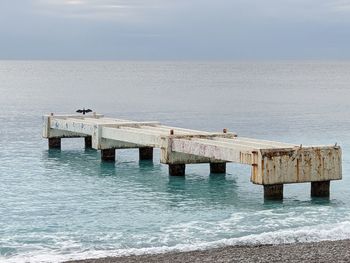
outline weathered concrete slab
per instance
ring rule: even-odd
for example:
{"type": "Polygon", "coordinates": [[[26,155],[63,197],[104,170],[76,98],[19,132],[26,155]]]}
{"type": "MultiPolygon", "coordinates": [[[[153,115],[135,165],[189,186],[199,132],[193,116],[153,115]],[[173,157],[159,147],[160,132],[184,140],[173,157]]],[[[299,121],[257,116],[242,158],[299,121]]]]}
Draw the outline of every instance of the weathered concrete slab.
{"type": "MultiPolygon", "coordinates": [[[[98,114],[86,115],[44,115],[43,132],[43,138],[87,137],[87,145],[90,145],[89,137],[91,140],[91,147],[102,151],[102,160],[113,160],[115,149],[132,148],[140,148],[140,159],[148,157],[150,159],[152,148],[161,148],[161,163],[169,164],[170,174],[183,174],[185,170],[185,164],[196,163],[211,163],[212,170],[223,171],[227,162],[232,162],[246,164],[252,166],[251,180],[254,184],[266,185],[266,195],[280,195],[281,188],[276,186],[288,183],[319,182],[326,182],[332,180],[340,180],[342,176],[342,155],[340,146],[331,146],[301,147],[294,144],[240,137],[233,133],[228,133],[226,128],[223,132],[214,133],[162,125],[158,122],[137,122],[128,120],[108,118],[98,114]]],[[[326,183],[314,184],[313,190],[316,196],[318,192],[326,192],[326,183]]]]}
{"type": "Polygon", "coordinates": [[[295,183],[310,182],[334,180],[338,180],[342,179],[342,154],[340,146],[324,146],[322,147],[303,147],[275,149],[260,149],[256,154],[256,161],[253,165],[251,180],[253,183],[267,185],[286,183],[295,183]]]}

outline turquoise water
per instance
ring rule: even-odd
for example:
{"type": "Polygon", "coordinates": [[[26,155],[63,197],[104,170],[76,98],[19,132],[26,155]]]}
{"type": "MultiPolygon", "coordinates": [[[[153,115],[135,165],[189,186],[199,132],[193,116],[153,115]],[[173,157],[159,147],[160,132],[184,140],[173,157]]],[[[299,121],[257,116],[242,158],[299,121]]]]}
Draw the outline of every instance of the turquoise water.
{"type": "Polygon", "coordinates": [[[1,61],[0,67],[0,262],[59,262],[63,260],[114,255],[153,253],[175,250],[181,251],[235,244],[256,244],[312,241],[350,238],[349,170],[350,124],[350,62],[275,62],[271,63],[183,62],[18,62],[1,61]],[[47,142],[41,138],[41,117],[45,112],[70,113],[81,107],[89,107],[108,116],[140,120],[158,120],[165,124],[211,131],[219,131],[226,127],[242,136],[307,144],[340,144],[343,149],[343,181],[331,182],[331,196],[329,200],[309,198],[310,184],[286,185],[284,202],[263,202],[262,187],[249,182],[250,167],[229,163],[226,175],[211,175],[207,164],[187,166],[186,178],[169,178],[166,166],[159,163],[159,151],[155,151],[154,162],[138,162],[138,150],[118,150],[116,164],[101,163],[99,152],[83,149],[83,139],[65,139],[61,151],[47,151],[47,142]]]}

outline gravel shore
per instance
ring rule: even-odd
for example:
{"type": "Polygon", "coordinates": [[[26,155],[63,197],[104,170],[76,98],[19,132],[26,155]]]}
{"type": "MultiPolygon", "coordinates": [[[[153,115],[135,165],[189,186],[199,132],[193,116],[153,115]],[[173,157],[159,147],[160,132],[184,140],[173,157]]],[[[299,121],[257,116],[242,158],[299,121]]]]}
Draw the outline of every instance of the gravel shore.
{"type": "Polygon", "coordinates": [[[90,259],[74,261],[69,261],[69,263],[107,263],[158,262],[181,263],[186,262],[205,263],[220,262],[224,263],[229,262],[312,262],[350,262],[350,240],[344,240],[340,241],[327,241],[311,243],[300,243],[280,245],[245,246],[235,246],[212,249],[200,251],[182,252],[174,252],[161,254],[119,257],[109,257],[97,259],[90,259]]]}

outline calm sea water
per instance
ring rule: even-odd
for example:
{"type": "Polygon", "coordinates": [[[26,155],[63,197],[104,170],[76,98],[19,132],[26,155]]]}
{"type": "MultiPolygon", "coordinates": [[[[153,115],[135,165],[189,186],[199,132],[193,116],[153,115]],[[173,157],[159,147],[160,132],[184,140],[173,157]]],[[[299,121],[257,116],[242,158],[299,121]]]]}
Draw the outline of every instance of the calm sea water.
{"type": "Polygon", "coordinates": [[[350,238],[350,102],[350,62],[280,62],[268,63],[144,62],[17,62],[1,61],[0,69],[0,262],[56,262],[69,259],[196,249],[235,244],[252,244],[298,242],[350,238]],[[82,139],[68,139],[63,141],[62,151],[47,151],[47,141],[41,138],[41,116],[45,113],[71,113],[82,107],[89,107],[108,116],[140,120],[158,120],[165,124],[211,131],[221,131],[224,127],[243,136],[307,144],[340,144],[343,149],[343,180],[331,183],[331,200],[309,198],[310,184],[286,185],[284,202],[263,202],[262,187],[250,183],[250,167],[229,163],[227,175],[210,175],[208,165],[188,165],[186,178],[169,178],[166,166],[159,164],[159,151],[155,152],[154,163],[139,163],[137,150],[118,150],[117,162],[113,164],[100,163],[99,151],[84,151],[82,139]]]}

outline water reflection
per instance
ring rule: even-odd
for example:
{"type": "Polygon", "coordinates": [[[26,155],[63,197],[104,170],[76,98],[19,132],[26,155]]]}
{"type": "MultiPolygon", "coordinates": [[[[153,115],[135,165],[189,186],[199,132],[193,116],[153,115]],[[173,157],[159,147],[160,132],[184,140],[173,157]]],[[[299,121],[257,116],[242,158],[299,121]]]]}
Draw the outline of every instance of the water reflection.
{"type": "Polygon", "coordinates": [[[220,175],[210,175],[207,177],[202,177],[197,174],[192,174],[185,176],[169,176],[167,188],[166,190],[169,195],[169,201],[171,206],[180,206],[184,203],[191,203],[196,202],[212,206],[221,206],[234,205],[238,197],[238,189],[235,180],[227,180],[224,174],[220,175]]]}
{"type": "Polygon", "coordinates": [[[146,198],[153,198],[164,199],[168,205],[175,207],[197,203],[206,206],[222,206],[235,205],[239,197],[237,184],[235,178],[230,175],[227,179],[226,174],[209,174],[205,176],[195,173],[189,173],[182,177],[168,176],[168,170],[166,165],[156,164],[151,161],[130,161],[126,162],[121,160],[114,162],[101,162],[100,157],[98,152],[93,150],[66,150],[62,152],[59,150],[48,150],[43,152],[43,160],[47,170],[51,172],[54,168],[57,173],[66,175],[72,173],[72,176],[84,176],[113,177],[116,184],[121,184],[126,185],[130,188],[134,187],[135,191],[150,195],[146,198]]]}
{"type": "Polygon", "coordinates": [[[154,167],[155,168],[154,164],[152,160],[140,160],[138,163],[139,170],[140,172],[144,172],[153,171],[154,167]]]}
{"type": "Polygon", "coordinates": [[[59,159],[61,156],[61,150],[59,149],[51,149],[49,150],[43,151],[43,159],[59,159]]]}
{"type": "Polygon", "coordinates": [[[326,205],[331,203],[331,201],[330,197],[311,197],[311,204],[318,205],[326,205]]]}

